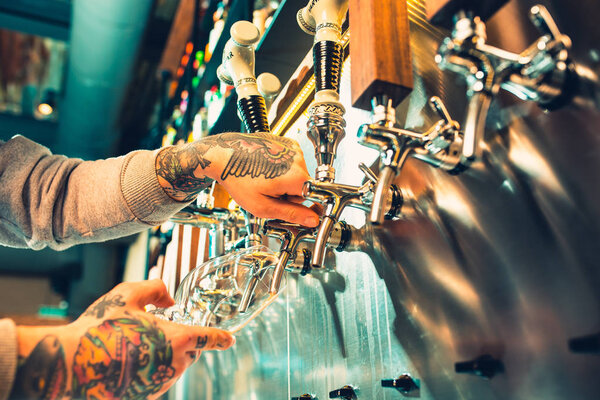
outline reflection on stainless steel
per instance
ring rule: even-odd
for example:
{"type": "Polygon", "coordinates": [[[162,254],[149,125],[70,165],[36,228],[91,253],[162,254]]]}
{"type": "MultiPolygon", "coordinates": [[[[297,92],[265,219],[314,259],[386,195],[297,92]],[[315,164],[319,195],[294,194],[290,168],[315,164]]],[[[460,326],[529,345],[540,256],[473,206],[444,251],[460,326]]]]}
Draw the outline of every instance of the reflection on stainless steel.
{"type": "MultiPolygon", "coordinates": [[[[600,253],[597,248],[600,229],[600,111],[569,106],[546,114],[531,102],[524,103],[502,92],[491,103],[480,149],[483,155],[458,177],[409,157],[394,184],[411,195],[403,207],[403,218],[361,231],[365,252],[336,253],[335,271],[313,276],[288,275],[286,289],[268,309],[239,332],[234,348],[225,352],[206,352],[190,370],[185,384],[189,398],[224,399],[286,399],[309,392],[324,400],[329,392],[350,383],[360,388],[359,400],[402,399],[404,395],[381,385],[381,380],[408,374],[419,381],[421,399],[463,400],[468,399],[595,399],[600,391],[600,357],[569,350],[569,339],[588,337],[600,331],[600,253]],[[502,363],[503,371],[486,380],[475,374],[456,374],[455,363],[476,360],[485,354],[502,363]]],[[[408,121],[411,130],[429,126],[439,118],[421,112],[429,96],[440,95],[452,115],[462,122],[468,105],[463,84],[454,74],[441,72],[433,60],[444,35],[425,21],[422,0],[409,0],[415,84],[412,96],[397,109],[397,121],[408,121]]],[[[572,60],[584,65],[592,49],[598,51],[600,3],[596,0],[542,2],[551,11],[561,29],[572,38],[572,60]]],[[[520,27],[531,27],[526,12],[540,0],[513,0],[487,23],[488,41],[508,49],[510,43],[532,43],[540,34],[520,27]]],[[[378,155],[357,144],[353,133],[340,142],[334,167],[340,184],[360,185],[363,178],[357,168],[358,160],[372,166],[378,155]]],[[[340,97],[347,110],[347,132],[355,132],[369,117],[368,113],[350,108],[349,79],[342,74],[340,97]]],[[[287,135],[299,141],[307,157],[309,171],[316,167],[312,145],[304,134],[307,118],[301,116],[287,135]]],[[[360,227],[365,216],[362,210],[346,208],[340,218],[360,227]]]]}
{"type": "Polygon", "coordinates": [[[571,39],[560,32],[549,11],[543,5],[535,5],[529,9],[530,19],[543,36],[519,54],[510,52],[487,44],[486,26],[484,22],[472,14],[465,3],[465,9],[456,13],[452,36],[444,39],[435,58],[440,67],[464,75],[468,88],[469,104],[465,122],[465,132],[463,150],[463,159],[471,161],[478,156],[477,146],[483,137],[489,108],[492,98],[501,88],[513,94],[520,99],[534,101],[545,109],[557,109],[571,102],[597,107],[600,85],[597,74],[583,66],[579,66],[570,58],[571,39]]]}

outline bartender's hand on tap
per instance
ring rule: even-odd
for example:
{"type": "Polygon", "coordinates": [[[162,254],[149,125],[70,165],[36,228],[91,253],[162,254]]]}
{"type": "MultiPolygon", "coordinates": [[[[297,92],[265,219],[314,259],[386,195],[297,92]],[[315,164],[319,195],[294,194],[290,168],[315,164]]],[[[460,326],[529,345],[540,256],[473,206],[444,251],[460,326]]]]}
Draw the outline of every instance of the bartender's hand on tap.
{"type": "Polygon", "coordinates": [[[18,327],[18,344],[19,364],[10,399],[55,399],[74,398],[115,399],[119,398],[142,399],[154,399],[166,391],[187,368],[196,361],[203,350],[225,350],[234,344],[235,340],[229,333],[214,328],[188,327],[162,320],[144,312],[144,305],[151,304],[161,307],[168,307],[175,304],[161,280],[155,280],[133,283],[122,283],[93,304],[74,322],[66,326],[48,327],[18,327]]]}
{"type": "Polygon", "coordinates": [[[162,149],[156,158],[156,168],[159,182],[169,196],[178,201],[190,201],[214,180],[222,184],[237,203],[244,209],[261,218],[275,218],[312,227],[318,225],[319,219],[314,211],[302,205],[302,189],[304,182],[310,179],[301,149],[294,140],[265,133],[252,134],[232,133],[224,133],[219,135],[210,136],[195,142],[162,149]]]}

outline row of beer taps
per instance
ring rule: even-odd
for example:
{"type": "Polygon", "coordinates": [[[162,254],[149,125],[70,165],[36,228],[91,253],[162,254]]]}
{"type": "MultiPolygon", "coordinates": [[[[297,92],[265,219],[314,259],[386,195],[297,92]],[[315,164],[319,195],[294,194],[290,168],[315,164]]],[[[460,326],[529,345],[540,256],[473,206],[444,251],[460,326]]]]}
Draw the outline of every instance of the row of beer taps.
{"type": "MultiPolygon", "coordinates": [[[[571,40],[559,31],[548,10],[542,6],[534,6],[530,12],[532,21],[543,35],[520,54],[515,54],[486,44],[486,25],[477,14],[477,9],[460,8],[453,14],[452,33],[440,45],[435,60],[441,69],[455,72],[466,78],[468,105],[463,129],[449,114],[440,98],[432,97],[428,104],[440,118],[423,133],[397,127],[394,102],[385,92],[372,98],[373,123],[360,126],[357,134],[359,143],[379,151],[379,175],[374,174],[366,165],[359,165],[365,176],[364,184],[357,186],[336,183],[334,164],[339,143],[345,136],[345,108],[340,101],[340,83],[343,60],[342,25],[348,10],[348,0],[311,0],[296,16],[301,29],[314,36],[313,51],[315,86],[314,100],[308,108],[307,135],[314,146],[317,165],[314,178],[304,184],[303,193],[304,199],[322,204],[324,211],[318,228],[309,228],[276,220],[262,221],[245,212],[205,208],[206,212],[192,215],[194,211],[186,210],[174,217],[175,222],[194,223],[227,232],[228,245],[219,247],[212,255],[240,246],[261,243],[266,235],[280,240],[279,261],[275,268],[270,291],[277,294],[285,271],[305,273],[330,267],[324,261],[327,249],[359,250],[363,232],[339,219],[346,206],[366,211],[370,225],[380,225],[387,219],[400,218],[407,194],[393,183],[408,158],[414,158],[455,175],[469,168],[479,155],[488,110],[493,97],[502,89],[524,100],[533,101],[544,109],[556,109],[580,97],[589,97],[591,92],[569,56],[571,40]],[[239,231],[245,231],[244,241],[240,239],[239,231]]],[[[242,21],[233,25],[218,74],[221,81],[234,85],[238,98],[238,112],[248,132],[269,132],[266,98],[271,98],[279,91],[279,81],[272,74],[262,74],[257,80],[254,75],[254,44],[259,40],[258,31],[251,23],[242,21]]],[[[224,240],[216,236],[213,240],[224,240]]]]}

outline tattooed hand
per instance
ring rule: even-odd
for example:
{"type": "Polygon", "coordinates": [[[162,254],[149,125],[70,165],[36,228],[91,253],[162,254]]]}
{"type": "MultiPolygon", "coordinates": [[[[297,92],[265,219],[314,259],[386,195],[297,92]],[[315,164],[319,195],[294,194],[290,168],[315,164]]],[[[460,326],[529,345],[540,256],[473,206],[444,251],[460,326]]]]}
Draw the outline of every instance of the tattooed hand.
{"type": "Polygon", "coordinates": [[[198,357],[203,350],[228,349],[235,341],[229,333],[213,328],[185,327],[158,319],[144,312],[144,306],[150,303],[162,308],[174,304],[161,280],[134,283],[123,283],[96,302],[75,322],[63,327],[18,327],[18,368],[10,399],[45,399],[54,400],[67,398],[80,399],[155,399],[167,390],[176,380],[198,357]]]}
{"type": "Polygon", "coordinates": [[[310,179],[301,150],[296,142],[290,139],[265,133],[250,134],[234,133],[225,133],[204,138],[197,142],[166,148],[159,153],[156,160],[156,169],[159,182],[169,196],[178,201],[189,201],[214,180],[219,181],[239,205],[258,217],[265,218],[275,218],[308,226],[315,226],[319,223],[317,214],[301,204],[303,200],[301,196],[303,183],[310,179]]]}

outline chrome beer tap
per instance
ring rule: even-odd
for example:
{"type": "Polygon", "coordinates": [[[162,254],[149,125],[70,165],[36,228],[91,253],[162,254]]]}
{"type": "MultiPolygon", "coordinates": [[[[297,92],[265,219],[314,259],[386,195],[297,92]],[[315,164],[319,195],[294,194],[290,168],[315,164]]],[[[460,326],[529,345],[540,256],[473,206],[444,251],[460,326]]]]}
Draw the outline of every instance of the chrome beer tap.
{"type": "MultiPolygon", "coordinates": [[[[306,248],[302,249],[302,254],[298,254],[299,246],[301,242],[310,242],[314,241],[314,236],[315,228],[309,228],[294,224],[278,220],[270,220],[265,223],[263,231],[264,235],[278,239],[281,243],[277,263],[274,267],[274,271],[272,276],[269,290],[270,294],[275,295],[279,292],[284,273],[287,271],[306,275],[311,269],[309,261],[312,253],[306,248]]],[[[353,229],[345,223],[341,223],[336,226],[335,235],[332,235],[328,245],[340,251],[348,249],[358,249],[357,241],[351,242],[353,229]],[[348,245],[352,242],[352,246],[348,245]]],[[[245,289],[241,298],[239,308],[239,312],[246,312],[259,279],[256,277],[249,282],[245,289]]]]}
{"type": "Polygon", "coordinates": [[[348,0],[310,0],[306,7],[298,11],[297,18],[299,25],[306,33],[314,35],[313,53],[314,73],[316,85],[315,99],[308,109],[309,117],[307,135],[315,147],[315,155],[317,160],[316,179],[320,181],[334,182],[335,172],[333,165],[338,145],[345,135],[345,122],[344,117],[345,109],[339,100],[339,87],[343,57],[343,50],[341,42],[342,28],[342,23],[348,9],[348,0]]]}
{"type": "MultiPolygon", "coordinates": [[[[415,157],[432,165],[446,170],[450,172],[456,172],[461,164],[460,152],[463,145],[462,135],[459,124],[451,118],[444,105],[438,97],[432,97],[429,103],[433,110],[439,115],[440,119],[427,130],[422,133],[394,127],[395,123],[395,109],[392,105],[392,101],[388,96],[383,95],[373,98],[374,123],[362,125],[358,132],[359,144],[378,150],[380,154],[380,173],[376,181],[369,217],[370,222],[374,224],[382,224],[390,208],[389,202],[394,199],[389,195],[394,179],[398,174],[409,156],[415,157]]],[[[394,215],[400,212],[393,207],[394,215]]]]}
{"type": "MultiPolygon", "coordinates": [[[[270,220],[266,222],[263,233],[266,235],[280,240],[280,246],[278,262],[274,272],[271,283],[270,292],[274,294],[278,293],[283,275],[285,271],[297,273],[304,275],[308,274],[312,269],[311,261],[312,257],[312,252],[306,248],[302,248],[302,254],[298,254],[299,246],[302,243],[315,243],[315,238],[316,228],[310,228],[278,220],[270,220]]],[[[327,239],[325,246],[338,251],[351,251],[359,248],[354,238],[360,237],[356,229],[343,222],[337,222],[332,229],[332,233],[327,239]]]]}
{"type": "MultiPolygon", "coordinates": [[[[353,186],[324,181],[311,180],[305,183],[303,189],[303,195],[306,199],[320,203],[325,206],[325,211],[316,236],[311,263],[313,268],[322,268],[327,243],[330,239],[335,227],[339,222],[340,215],[346,207],[351,207],[366,211],[370,211],[376,186],[378,186],[378,178],[367,166],[361,163],[359,167],[366,177],[366,182],[360,186],[353,186]]],[[[390,219],[397,216],[403,202],[403,197],[400,190],[393,184],[383,190],[382,196],[386,198],[386,208],[384,214],[390,219]]]]}
{"type": "Polygon", "coordinates": [[[281,242],[278,260],[272,279],[270,287],[270,293],[274,294],[278,293],[285,270],[289,262],[294,260],[296,256],[296,250],[301,240],[313,235],[315,228],[308,228],[293,224],[277,220],[270,220],[265,224],[264,233],[268,235],[277,237],[281,242]]]}
{"type": "Polygon", "coordinates": [[[464,76],[467,84],[469,101],[464,127],[464,143],[462,149],[462,163],[467,167],[479,154],[478,145],[483,136],[489,107],[492,99],[501,88],[522,99],[536,102],[541,108],[552,110],[563,106],[572,101],[590,103],[595,101],[598,92],[598,79],[587,74],[579,74],[577,65],[571,61],[569,54],[571,43],[570,38],[560,32],[551,15],[544,6],[537,5],[530,8],[530,19],[543,35],[520,54],[514,53],[486,44],[486,24],[468,9],[463,9],[455,14],[452,34],[443,41],[436,56],[436,61],[441,69],[451,70],[464,76]]]}
{"type": "Polygon", "coordinates": [[[343,57],[343,50],[341,41],[342,31],[342,23],[348,9],[348,0],[310,0],[307,6],[297,12],[298,25],[307,33],[314,35],[313,54],[314,73],[316,86],[314,100],[308,111],[307,135],[314,146],[317,165],[315,179],[305,183],[303,193],[306,199],[322,202],[326,207],[326,213],[319,227],[311,264],[321,267],[325,251],[325,244],[330,236],[340,212],[349,202],[350,195],[340,195],[343,191],[350,193],[349,187],[334,184],[335,176],[334,162],[339,142],[344,138],[346,124],[344,118],[345,109],[339,100],[339,87],[343,57]],[[341,199],[344,199],[344,204],[339,204],[341,199]]]}

